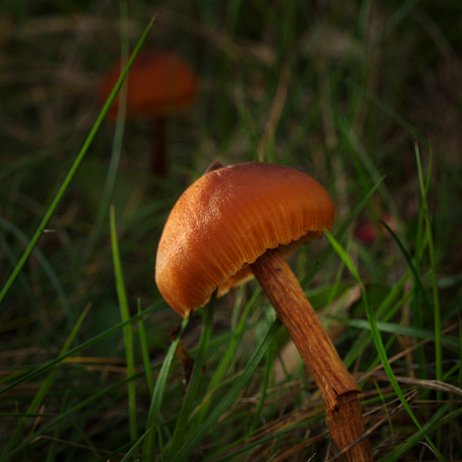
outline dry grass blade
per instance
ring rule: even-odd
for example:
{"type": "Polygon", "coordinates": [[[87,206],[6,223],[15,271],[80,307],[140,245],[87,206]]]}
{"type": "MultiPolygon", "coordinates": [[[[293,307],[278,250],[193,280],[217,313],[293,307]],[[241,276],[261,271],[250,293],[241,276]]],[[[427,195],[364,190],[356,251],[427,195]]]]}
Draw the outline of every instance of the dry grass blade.
{"type": "Polygon", "coordinates": [[[270,144],[274,141],[274,137],[278,123],[279,123],[286,100],[290,81],[290,62],[286,61],[282,67],[276,92],[263,133],[263,135],[257,147],[257,157],[259,161],[264,161],[268,159],[267,152],[270,144]]]}
{"type": "MultiPolygon", "coordinates": [[[[421,379],[410,377],[396,375],[398,382],[409,385],[413,385],[417,387],[424,388],[432,390],[439,391],[450,394],[454,394],[462,397],[462,388],[457,387],[448,383],[442,382],[438,380],[431,380],[421,379]]],[[[389,381],[385,374],[378,372],[374,372],[371,377],[377,380],[382,381],[389,381]]]]}

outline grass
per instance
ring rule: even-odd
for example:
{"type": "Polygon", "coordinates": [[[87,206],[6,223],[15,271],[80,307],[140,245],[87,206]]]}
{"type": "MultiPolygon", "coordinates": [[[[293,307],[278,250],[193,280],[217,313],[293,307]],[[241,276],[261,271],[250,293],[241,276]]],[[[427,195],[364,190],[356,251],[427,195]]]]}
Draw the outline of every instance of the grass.
{"type": "Polygon", "coordinates": [[[147,2],[28,2],[17,0],[0,8],[2,54],[0,80],[0,194],[0,461],[160,460],[165,461],[324,460],[334,455],[325,426],[321,397],[297,357],[286,350],[287,335],[255,281],[233,292],[183,321],[167,307],[154,286],[153,273],[156,246],[167,213],[183,189],[217,157],[225,164],[251,160],[271,161],[301,168],[319,179],[330,191],[337,208],[335,228],[325,238],[292,255],[291,264],[330,333],[342,358],[358,380],[375,460],[461,460],[462,452],[460,429],[462,386],[461,188],[460,125],[461,32],[457,20],[462,12],[457,2],[393,2],[354,1],[345,6],[301,2],[240,2],[191,4],[178,0],[153,7],[147,2]],[[185,55],[201,76],[201,89],[193,110],[169,121],[171,173],[167,179],[154,179],[144,170],[149,153],[149,126],[142,121],[130,121],[122,111],[115,126],[104,119],[113,99],[123,94],[123,74],[107,102],[98,102],[98,84],[105,70],[121,55],[128,58],[126,72],[140,49],[158,46],[175,49],[185,55]]]}
{"type": "MultiPolygon", "coordinates": [[[[127,377],[135,376],[134,334],[130,319],[130,314],[122,267],[120,257],[116,226],[116,220],[114,207],[110,207],[110,222],[111,244],[112,252],[114,263],[114,272],[121,318],[126,324],[123,329],[124,345],[126,355],[127,373],[127,377]]],[[[133,441],[137,436],[136,390],[136,384],[133,380],[128,383],[128,398],[129,418],[130,436],[133,441]]]]}

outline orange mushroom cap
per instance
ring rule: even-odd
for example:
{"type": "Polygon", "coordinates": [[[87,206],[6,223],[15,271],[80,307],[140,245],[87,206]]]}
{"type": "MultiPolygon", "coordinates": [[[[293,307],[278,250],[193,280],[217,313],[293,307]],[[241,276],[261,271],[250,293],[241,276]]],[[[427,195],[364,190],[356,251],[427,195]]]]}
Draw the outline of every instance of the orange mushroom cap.
{"type": "MultiPolygon", "coordinates": [[[[128,75],[127,100],[127,115],[133,117],[147,117],[163,115],[181,112],[189,108],[193,103],[197,93],[198,80],[191,68],[184,59],[172,53],[163,51],[144,51],[139,53],[128,75]]],[[[103,82],[101,89],[101,98],[106,99],[120,75],[122,63],[118,62],[107,75],[103,82]]],[[[117,98],[110,110],[109,114],[112,118],[117,114],[117,98]]]]}
{"type": "Polygon", "coordinates": [[[334,208],[328,193],[319,183],[307,174],[295,169],[278,165],[252,162],[232,165],[208,172],[193,183],[181,196],[171,211],[164,228],[158,245],[155,269],[155,280],[160,292],[169,305],[185,318],[191,311],[207,303],[213,291],[218,288],[218,296],[252,276],[249,265],[268,250],[281,247],[285,252],[310,237],[318,237],[324,228],[330,228],[333,222],[334,208]]]}

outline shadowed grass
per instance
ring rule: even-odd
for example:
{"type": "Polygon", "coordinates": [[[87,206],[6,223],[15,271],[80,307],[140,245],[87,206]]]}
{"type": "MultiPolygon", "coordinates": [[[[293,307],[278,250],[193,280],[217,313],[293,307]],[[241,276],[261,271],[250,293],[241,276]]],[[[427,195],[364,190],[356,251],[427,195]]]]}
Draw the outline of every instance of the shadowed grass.
{"type": "MultiPolygon", "coordinates": [[[[31,369],[32,370],[17,374],[4,381],[9,384],[0,390],[0,395],[5,393],[23,383],[29,381],[45,372],[51,368],[63,362],[65,359],[102,341],[108,337],[120,333],[121,329],[128,324],[134,322],[135,318],[132,316],[129,320],[123,321],[100,333],[94,337],[73,348],[40,366],[31,369]]],[[[158,306],[156,306],[143,310],[142,317],[159,309],[158,306]]]]}
{"type": "Polygon", "coordinates": [[[153,17],[143,33],[134,49],[132,54],[125,67],[121,72],[119,78],[103,106],[94,123],[88,135],[85,139],[82,146],[58,190],[54,196],[52,201],[25,250],[0,292],[0,304],[6,296],[10,288],[23,268],[27,260],[37,245],[40,238],[44,232],[50,220],[62,199],[93,142],[98,132],[128,73],[154,24],[156,17],[153,17]]]}
{"type": "MultiPolygon", "coordinates": [[[[24,418],[29,417],[40,417],[39,409],[49,392],[57,373],[57,369],[52,369],[41,383],[39,388],[32,401],[29,405],[26,412],[23,416],[24,418]]],[[[77,335],[82,325],[90,310],[91,305],[88,305],[83,311],[65,342],[60,352],[60,356],[66,354],[77,335]]],[[[2,451],[3,454],[8,454],[19,442],[22,437],[24,423],[21,419],[16,429],[9,442],[2,451]]],[[[6,456],[5,461],[10,459],[6,456]]]]}
{"type": "Polygon", "coordinates": [[[320,397],[297,355],[285,356],[287,337],[257,284],[250,282],[183,322],[165,305],[153,282],[155,248],[169,209],[184,189],[216,157],[226,164],[261,159],[303,169],[327,187],[336,205],[336,222],[329,241],[312,242],[289,260],[320,317],[328,325],[337,350],[360,384],[367,428],[377,460],[458,460],[462,455],[460,427],[462,377],[461,290],[460,129],[460,6],[454,2],[393,2],[354,1],[346,8],[330,3],[283,2],[267,4],[237,0],[190,5],[178,2],[80,2],[14,1],[1,6],[0,155],[0,234],[2,279],[0,321],[0,429],[3,460],[60,462],[121,460],[204,461],[265,461],[332,459],[320,397]],[[193,111],[170,118],[172,177],[157,182],[145,170],[151,128],[141,121],[127,121],[121,109],[116,125],[101,125],[117,90],[123,108],[123,80],[140,47],[174,49],[184,54],[200,75],[200,92],[193,111]],[[134,50],[115,89],[101,109],[97,100],[99,80],[116,56],[128,57],[129,43],[134,50]],[[144,24],[159,9],[153,35],[144,24]],[[73,161],[65,156],[75,145],[82,146],[73,161]],[[370,234],[360,235],[364,224],[370,234]],[[345,297],[354,288],[356,297],[345,297]]]}

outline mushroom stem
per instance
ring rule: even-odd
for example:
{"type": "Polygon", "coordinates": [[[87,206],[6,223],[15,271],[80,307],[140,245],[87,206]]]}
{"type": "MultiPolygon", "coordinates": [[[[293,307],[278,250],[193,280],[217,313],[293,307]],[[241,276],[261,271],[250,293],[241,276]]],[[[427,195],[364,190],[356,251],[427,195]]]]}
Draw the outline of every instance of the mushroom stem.
{"type": "Polygon", "coordinates": [[[372,461],[371,451],[367,440],[363,437],[365,430],[358,394],[359,388],[343,363],[331,341],[324,330],[315,312],[286,261],[278,250],[269,250],[251,265],[252,271],[267,295],[294,342],[320,390],[326,407],[327,422],[332,439],[339,450],[345,449],[344,453],[346,460],[355,462],[372,461]]]}
{"type": "Polygon", "coordinates": [[[166,136],[166,118],[163,116],[157,116],[152,119],[153,132],[152,137],[153,138],[151,157],[151,173],[158,177],[166,177],[168,170],[166,136]]]}

